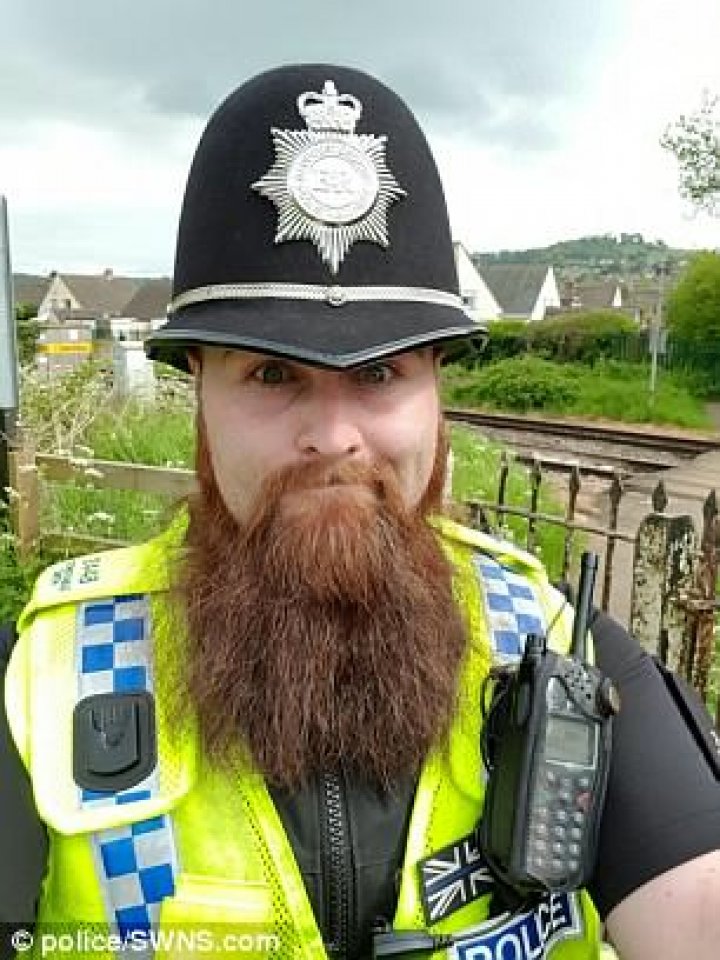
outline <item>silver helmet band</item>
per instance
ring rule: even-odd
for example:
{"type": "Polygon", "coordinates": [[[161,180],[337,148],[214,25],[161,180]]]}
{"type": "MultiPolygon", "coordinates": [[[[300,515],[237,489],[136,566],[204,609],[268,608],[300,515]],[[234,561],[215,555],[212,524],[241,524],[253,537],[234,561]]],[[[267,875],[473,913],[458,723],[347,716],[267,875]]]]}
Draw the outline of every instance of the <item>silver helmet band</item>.
{"type": "Polygon", "coordinates": [[[423,288],[395,286],[350,286],[279,283],[258,283],[254,284],[221,284],[204,286],[188,290],[178,295],[169,305],[167,313],[173,313],[182,308],[195,304],[226,300],[288,300],[325,302],[331,306],[340,307],[348,303],[369,302],[402,302],[451,307],[467,313],[461,297],[445,291],[423,288]]]}

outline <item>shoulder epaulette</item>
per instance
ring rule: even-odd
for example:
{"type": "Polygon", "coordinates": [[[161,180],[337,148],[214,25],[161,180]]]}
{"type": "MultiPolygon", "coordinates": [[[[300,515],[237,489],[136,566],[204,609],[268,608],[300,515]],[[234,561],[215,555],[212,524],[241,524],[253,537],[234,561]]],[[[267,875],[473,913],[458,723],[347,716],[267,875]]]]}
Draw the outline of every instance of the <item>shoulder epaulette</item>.
{"type": "Polygon", "coordinates": [[[170,578],[168,563],[171,553],[181,545],[186,523],[184,517],[179,517],[168,529],[159,536],[142,544],[90,554],[61,561],[47,568],[38,578],[31,598],[18,619],[18,628],[21,632],[40,610],[70,603],[76,603],[115,595],[164,591],[168,589],[170,578]]]}
{"type": "Polygon", "coordinates": [[[536,575],[545,576],[545,571],[541,562],[537,557],[518,547],[511,542],[499,539],[477,530],[462,525],[444,516],[436,516],[431,518],[430,523],[443,537],[453,541],[458,542],[492,556],[500,564],[520,571],[527,570],[531,571],[536,575]]]}

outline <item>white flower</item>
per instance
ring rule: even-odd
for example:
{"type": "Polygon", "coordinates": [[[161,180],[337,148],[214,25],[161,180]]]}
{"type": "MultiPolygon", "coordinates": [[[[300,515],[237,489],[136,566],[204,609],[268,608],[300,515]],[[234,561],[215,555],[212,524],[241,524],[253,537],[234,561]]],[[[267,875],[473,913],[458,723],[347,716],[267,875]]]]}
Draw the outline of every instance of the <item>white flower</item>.
{"type": "Polygon", "coordinates": [[[114,516],[102,511],[97,511],[89,516],[88,519],[89,522],[96,521],[103,522],[108,524],[112,524],[116,521],[114,516]]]}

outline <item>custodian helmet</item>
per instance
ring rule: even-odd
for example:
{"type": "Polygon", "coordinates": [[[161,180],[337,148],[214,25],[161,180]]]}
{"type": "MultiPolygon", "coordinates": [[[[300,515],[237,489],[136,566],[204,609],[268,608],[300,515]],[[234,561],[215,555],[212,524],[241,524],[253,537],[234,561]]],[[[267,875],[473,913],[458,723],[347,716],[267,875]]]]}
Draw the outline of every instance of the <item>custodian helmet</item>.
{"type": "Polygon", "coordinates": [[[146,340],[149,356],[187,369],[186,348],[198,344],[239,348],[286,357],[338,370],[417,347],[484,335],[485,330],[466,314],[460,297],[445,200],[435,164],[419,124],[401,99],[379,81],[358,70],[330,65],[285,66],[256,76],[227,97],[211,118],[199,144],[190,172],[179,227],[169,321],[146,340]]]}

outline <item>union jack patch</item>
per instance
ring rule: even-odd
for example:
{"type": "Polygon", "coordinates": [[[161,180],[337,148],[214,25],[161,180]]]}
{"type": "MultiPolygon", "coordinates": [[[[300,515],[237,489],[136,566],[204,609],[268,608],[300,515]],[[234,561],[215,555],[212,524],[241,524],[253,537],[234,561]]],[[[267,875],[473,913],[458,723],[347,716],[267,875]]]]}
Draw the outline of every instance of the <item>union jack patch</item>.
{"type": "Polygon", "coordinates": [[[462,907],[492,892],[495,887],[493,878],[479,849],[475,832],[419,862],[421,894],[427,924],[438,922],[462,907]]]}

